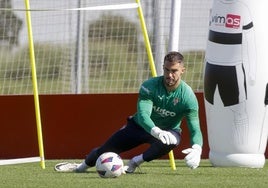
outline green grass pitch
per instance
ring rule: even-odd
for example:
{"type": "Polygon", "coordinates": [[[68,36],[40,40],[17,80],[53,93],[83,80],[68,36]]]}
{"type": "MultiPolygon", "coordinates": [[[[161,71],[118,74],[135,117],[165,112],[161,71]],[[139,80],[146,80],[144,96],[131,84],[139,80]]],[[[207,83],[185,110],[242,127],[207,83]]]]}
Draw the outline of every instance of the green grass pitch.
{"type": "MultiPolygon", "coordinates": [[[[176,160],[176,171],[170,168],[168,160],[156,160],[148,163],[144,163],[138,171],[133,174],[125,174],[117,178],[105,179],[99,177],[94,168],[89,169],[86,173],[61,173],[54,171],[54,165],[67,160],[46,160],[46,168],[42,169],[39,163],[33,163],[10,165],[0,166],[0,176],[1,182],[0,186],[4,188],[37,188],[41,187],[56,188],[77,188],[75,187],[84,188],[88,187],[93,188],[108,188],[112,187],[129,188],[141,187],[142,188],[156,188],[160,187],[169,188],[177,188],[191,187],[206,188],[211,187],[215,188],[228,187],[241,187],[245,188],[252,187],[268,187],[268,167],[267,163],[262,169],[231,167],[233,168],[221,167],[212,167],[208,160],[202,160],[199,168],[192,170],[185,166],[184,160],[176,160]]],[[[70,162],[81,162],[81,160],[70,160],[70,162]]]]}

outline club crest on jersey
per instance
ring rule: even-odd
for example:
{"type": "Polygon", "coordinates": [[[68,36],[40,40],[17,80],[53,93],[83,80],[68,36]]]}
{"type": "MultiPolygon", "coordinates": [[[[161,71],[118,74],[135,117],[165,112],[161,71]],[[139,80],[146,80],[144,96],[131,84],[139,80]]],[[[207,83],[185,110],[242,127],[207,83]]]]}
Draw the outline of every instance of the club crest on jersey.
{"type": "Polygon", "coordinates": [[[179,97],[178,99],[177,97],[173,99],[173,103],[174,107],[179,101],[179,97]]]}

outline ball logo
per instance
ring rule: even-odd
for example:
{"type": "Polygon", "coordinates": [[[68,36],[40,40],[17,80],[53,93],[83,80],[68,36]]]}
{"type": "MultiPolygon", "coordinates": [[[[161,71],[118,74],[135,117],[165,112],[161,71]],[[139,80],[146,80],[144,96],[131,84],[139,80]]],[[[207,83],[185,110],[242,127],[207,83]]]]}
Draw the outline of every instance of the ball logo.
{"type": "Polygon", "coordinates": [[[239,15],[227,14],[225,24],[226,27],[231,28],[238,28],[240,27],[240,23],[241,17],[239,15]]]}
{"type": "Polygon", "coordinates": [[[104,163],[112,162],[113,158],[114,157],[107,157],[109,158],[106,158],[100,162],[103,164],[104,163]]]}
{"type": "Polygon", "coordinates": [[[120,169],[121,167],[122,169],[122,165],[113,165],[111,169],[112,172],[116,172],[115,171],[120,169]]]}

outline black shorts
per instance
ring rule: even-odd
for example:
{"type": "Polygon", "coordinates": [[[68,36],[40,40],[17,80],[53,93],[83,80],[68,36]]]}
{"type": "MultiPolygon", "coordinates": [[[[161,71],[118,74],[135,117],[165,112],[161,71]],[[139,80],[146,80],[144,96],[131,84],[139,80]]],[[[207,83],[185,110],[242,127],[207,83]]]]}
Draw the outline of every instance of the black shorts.
{"type": "Polygon", "coordinates": [[[241,64],[234,66],[224,66],[211,64],[207,62],[206,65],[204,79],[204,94],[205,98],[209,103],[214,104],[214,96],[217,85],[218,87],[218,91],[224,105],[225,106],[229,106],[234,105],[246,100],[247,98],[246,82],[246,78],[244,69],[243,64],[241,64]]]}

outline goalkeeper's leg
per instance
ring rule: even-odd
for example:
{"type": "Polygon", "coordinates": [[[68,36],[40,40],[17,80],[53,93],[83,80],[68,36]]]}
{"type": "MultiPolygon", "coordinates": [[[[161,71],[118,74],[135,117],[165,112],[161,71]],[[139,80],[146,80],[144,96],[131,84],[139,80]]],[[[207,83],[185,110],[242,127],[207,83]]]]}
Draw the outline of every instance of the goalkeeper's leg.
{"type": "Polygon", "coordinates": [[[177,144],[173,145],[168,145],[164,144],[159,140],[158,140],[153,137],[152,137],[151,141],[151,146],[142,154],[136,156],[131,159],[125,167],[126,174],[127,173],[133,173],[136,169],[138,167],[144,162],[149,162],[155,159],[157,159],[167,154],[179,144],[180,140],[180,133],[173,131],[170,132],[177,138],[177,144]]]}
{"type": "Polygon", "coordinates": [[[56,165],[55,170],[60,171],[68,171],[83,172],[90,167],[94,167],[97,160],[100,155],[106,152],[114,152],[118,154],[123,153],[121,152],[127,151],[136,147],[144,143],[148,143],[153,137],[142,128],[133,121],[133,119],[129,118],[126,126],[119,130],[115,133],[101,146],[92,150],[87,156],[85,160],[80,164],[62,163],[56,165]]]}
{"type": "Polygon", "coordinates": [[[85,171],[87,168],[95,166],[96,161],[99,156],[105,152],[114,152],[118,154],[127,151],[136,147],[144,143],[148,143],[153,137],[149,134],[142,128],[138,125],[131,119],[128,119],[127,125],[112,135],[103,145],[98,148],[92,150],[87,156],[85,160],[82,164],[78,166],[77,171],[80,172],[85,171]]]}

